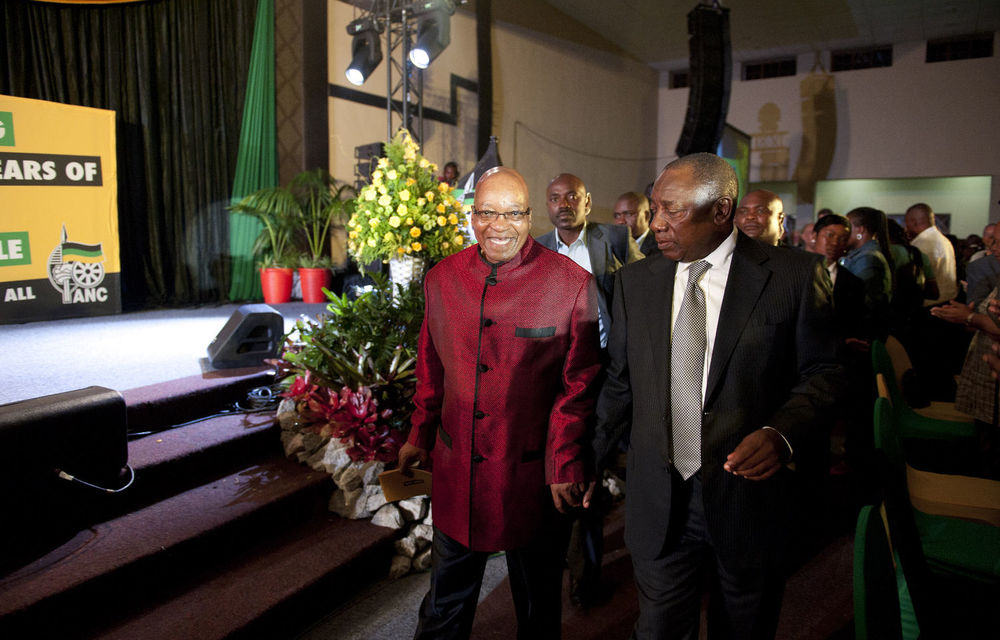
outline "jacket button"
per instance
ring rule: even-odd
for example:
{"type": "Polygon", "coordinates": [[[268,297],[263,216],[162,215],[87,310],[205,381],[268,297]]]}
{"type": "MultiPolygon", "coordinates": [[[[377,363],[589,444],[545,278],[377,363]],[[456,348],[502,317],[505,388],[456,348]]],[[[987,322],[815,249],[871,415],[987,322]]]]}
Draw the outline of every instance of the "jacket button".
{"type": "Polygon", "coordinates": [[[484,373],[489,371],[490,369],[487,365],[480,363],[478,366],[479,371],[484,373]]]}
{"type": "Polygon", "coordinates": [[[474,454],[471,460],[475,463],[480,463],[485,461],[485,459],[482,455],[478,454],[474,454]]]}
{"type": "Polygon", "coordinates": [[[488,318],[483,321],[483,326],[488,327],[492,326],[495,322],[491,319],[488,318]]]}
{"type": "Polygon", "coordinates": [[[480,419],[484,418],[486,414],[482,411],[481,410],[477,410],[474,412],[474,416],[476,419],[480,419]]]}

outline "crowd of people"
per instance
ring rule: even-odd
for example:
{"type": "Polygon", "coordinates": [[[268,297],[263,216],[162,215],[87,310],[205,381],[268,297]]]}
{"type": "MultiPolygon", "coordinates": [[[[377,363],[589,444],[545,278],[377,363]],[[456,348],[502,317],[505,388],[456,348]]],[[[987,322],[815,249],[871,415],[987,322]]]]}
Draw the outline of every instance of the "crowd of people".
{"type": "Polygon", "coordinates": [[[433,266],[425,279],[426,313],[420,339],[412,431],[398,458],[403,471],[420,464],[433,470],[434,535],[431,586],[419,610],[418,638],[468,638],[487,557],[505,550],[520,637],[560,637],[562,571],[569,564],[572,602],[584,608],[600,599],[601,523],[606,503],[600,478],[626,452],[625,540],[632,558],[640,612],[633,638],[697,638],[704,586],[709,584],[708,626],[715,637],[768,638],[775,634],[793,537],[795,514],[811,472],[829,461],[831,421],[847,424],[847,461],[862,466],[871,445],[871,406],[874,388],[868,351],[873,340],[897,336],[910,352],[921,389],[928,398],[954,396],[953,363],[966,361],[958,391],[961,406],[995,433],[995,391],[989,369],[998,327],[1000,263],[993,254],[993,225],[984,230],[982,246],[955,246],[936,227],[932,207],[914,203],[896,229],[881,210],[861,206],[841,216],[825,210],[799,234],[786,235],[783,203],[775,193],[756,189],[739,198],[736,174],[719,156],[699,152],[669,163],[644,193],[624,192],[614,203],[614,225],[588,221],[593,200],[581,177],[562,172],[548,183],[544,205],[553,230],[534,239],[530,233],[533,213],[526,183],[516,170],[499,166],[478,179],[470,220],[477,244],[433,266]],[[971,327],[977,334],[965,357],[971,327]]]}

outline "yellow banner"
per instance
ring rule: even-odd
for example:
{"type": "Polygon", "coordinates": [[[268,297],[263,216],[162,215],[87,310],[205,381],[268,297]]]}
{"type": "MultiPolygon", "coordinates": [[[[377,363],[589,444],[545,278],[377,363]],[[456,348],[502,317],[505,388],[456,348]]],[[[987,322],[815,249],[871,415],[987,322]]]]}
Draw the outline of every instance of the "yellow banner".
{"type": "Polygon", "coordinates": [[[115,139],[115,115],[113,111],[0,95],[0,322],[21,322],[29,320],[120,312],[120,276],[115,139]]]}

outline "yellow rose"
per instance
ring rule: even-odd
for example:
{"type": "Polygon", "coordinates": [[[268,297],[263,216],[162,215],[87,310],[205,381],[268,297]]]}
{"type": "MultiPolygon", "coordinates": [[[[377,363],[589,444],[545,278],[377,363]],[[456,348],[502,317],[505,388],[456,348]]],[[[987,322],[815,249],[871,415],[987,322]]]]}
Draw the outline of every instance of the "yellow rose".
{"type": "Polygon", "coordinates": [[[458,218],[456,214],[453,213],[448,216],[448,222],[453,225],[457,225],[458,223],[458,218]]]}
{"type": "Polygon", "coordinates": [[[383,238],[383,241],[389,243],[387,242],[392,242],[395,238],[394,234],[391,232],[386,232],[386,233],[383,238]]]}
{"type": "Polygon", "coordinates": [[[438,216],[437,220],[437,224],[440,226],[444,226],[448,224],[448,219],[443,216],[438,216]]]}
{"type": "Polygon", "coordinates": [[[374,248],[377,244],[375,238],[369,238],[367,241],[367,245],[370,247],[374,248]]]}
{"type": "Polygon", "coordinates": [[[422,207],[426,204],[427,200],[422,197],[417,199],[417,205],[418,207],[422,207]]]}
{"type": "Polygon", "coordinates": [[[437,212],[444,214],[447,211],[447,209],[443,203],[439,203],[436,208],[437,212]]]}
{"type": "Polygon", "coordinates": [[[378,204],[382,206],[387,206],[391,204],[392,198],[388,194],[384,194],[378,198],[378,204]]]}
{"type": "Polygon", "coordinates": [[[389,163],[388,158],[383,157],[378,160],[377,166],[380,168],[384,168],[382,169],[387,168],[389,163]]]}
{"type": "Polygon", "coordinates": [[[381,170],[377,169],[372,173],[372,177],[373,181],[377,181],[382,179],[383,173],[381,170]]]}
{"type": "Polygon", "coordinates": [[[446,241],[445,241],[441,243],[441,248],[444,250],[448,249],[450,246],[450,244],[446,241]]]}
{"type": "Polygon", "coordinates": [[[417,242],[415,242],[410,245],[414,252],[415,251],[421,251],[422,247],[421,243],[417,242]]]}
{"type": "Polygon", "coordinates": [[[397,213],[401,215],[406,215],[407,211],[407,208],[405,204],[400,203],[397,208],[397,213]]]}
{"type": "Polygon", "coordinates": [[[379,193],[385,196],[388,192],[387,186],[380,184],[377,188],[379,193]]]}
{"type": "Polygon", "coordinates": [[[390,180],[396,180],[398,175],[395,169],[391,169],[387,172],[386,177],[390,180]]]}
{"type": "Polygon", "coordinates": [[[366,190],[364,197],[366,201],[373,201],[377,198],[377,194],[376,189],[370,188],[366,190]]]}
{"type": "Polygon", "coordinates": [[[413,219],[412,217],[408,217],[405,222],[405,224],[410,225],[414,224],[413,223],[413,219]]]}
{"type": "Polygon", "coordinates": [[[415,238],[419,237],[421,234],[421,229],[418,227],[412,227],[410,230],[410,235],[415,238]]]}
{"type": "Polygon", "coordinates": [[[406,252],[406,250],[403,246],[397,248],[397,252],[400,254],[402,254],[406,252]]]}
{"type": "Polygon", "coordinates": [[[435,196],[435,192],[428,190],[425,194],[426,199],[429,201],[433,201],[435,196]]]}
{"type": "Polygon", "coordinates": [[[379,222],[379,220],[375,218],[373,218],[369,220],[369,225],[373,228],[378,226],[379,222]]]}
{"type": "Polygon", "coordinates": [[[426,158],[422,157],[419,162],[418,164],[420,168],[424,168],[425,169],[429,166],[429,162],[426,158]]]}
{"type": "Polygon", "coordinates": [[[355,230],[353,230],[349,232],[349,238],[352,239],[356,239],[358,235],[358,232],[355,230]]]}
{"type": "Polygon", "coordinates": [[[451,187],[446,183],[441,181],[438,185],[438,189],[441,193],[445,193],[449,191],[450,191],[451,187]]]}
{"type": "Polygon", "coordinates": [[[388,223],[391,227],[396,228],[400,226],[401,222],[400,218],[394,215],[389,218],[388,223]]]}
{"type": "Polygon", "coordinates": [[[455,236],[453,240],[455,244],[460,246],[464,243],[464,239],[462,235],[459,234],[455,236]]]}
{"type": "Polygon", "coordinates": [[[412,253],[412,248],[408,246],[405,249],[405,251],[407,254],[412,253]]]}
{"type": "Polygon", "coordinates": [[[400,200],[400,201],[405,202],[409,200],[410,198],[410,193],[408,190],[404,189],[404,190],[399,191],[398,196],[400,200]]]}

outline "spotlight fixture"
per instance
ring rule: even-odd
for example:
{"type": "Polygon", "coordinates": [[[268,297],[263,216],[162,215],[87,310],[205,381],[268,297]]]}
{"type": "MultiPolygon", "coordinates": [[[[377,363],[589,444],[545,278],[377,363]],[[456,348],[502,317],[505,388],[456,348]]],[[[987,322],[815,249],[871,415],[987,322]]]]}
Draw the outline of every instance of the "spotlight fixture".
{"type": "Polygon", "coordinates": [[[416,4],[413,10],[418,17],[416,43],[409,53],[409,61],[420,69],[426,69],[429,65],[450,43],[450,17],[455,11],[455,3],[451,0],[425,0],[416,4]]]}
{"type": "Polygon", "coordinates": [[[352,60],[346,72],[347,80],[357,86],[361,86],[382,60],[382,55],[378,32],[378,25],[371,17],[355,20],[348,24],[347,29],[348,34],[353,36],[352,45],[352,60]]]}

